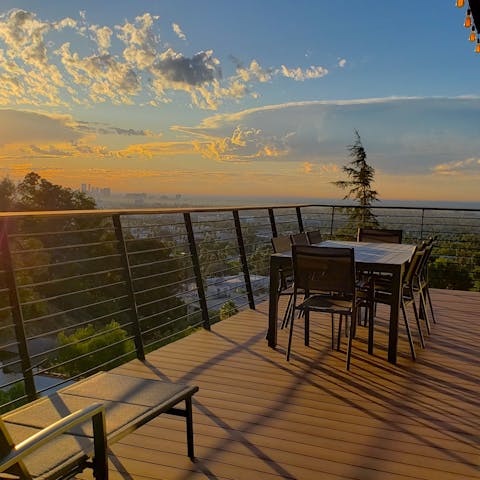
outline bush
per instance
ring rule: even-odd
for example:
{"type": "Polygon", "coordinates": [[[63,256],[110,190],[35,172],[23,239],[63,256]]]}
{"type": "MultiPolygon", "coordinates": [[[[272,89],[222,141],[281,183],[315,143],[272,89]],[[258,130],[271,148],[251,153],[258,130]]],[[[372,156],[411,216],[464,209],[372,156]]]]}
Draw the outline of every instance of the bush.
{"type": "Polygon", "coordinates": [[[87,327],[77,329],[74,333],[68,336],[62,331],[57,338],[58,343],[61,348],[56,360],[59,366],[53,370],[68,377],[74,376],[80,374],[93,371],[98,367],[98,369],[112,368],[134,357],[133,353],[135,349],[134,342],[127,338],[127,332],[121,328],[118,322],[112,321],[96,333],[94,326],[89,324],[87,327]],[[132,351],[132,356],[125,355],[132,351]]]}

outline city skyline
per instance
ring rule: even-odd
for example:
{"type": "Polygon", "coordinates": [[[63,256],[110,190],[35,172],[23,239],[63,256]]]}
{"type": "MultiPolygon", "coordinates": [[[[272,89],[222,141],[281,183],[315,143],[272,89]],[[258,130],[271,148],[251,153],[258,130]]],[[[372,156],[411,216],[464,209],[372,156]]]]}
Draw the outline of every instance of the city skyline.
{"type": "Polygon", "coordinates": [[[474,52],[463,24],[465,9],[456,9],[454,1],[404,4],[345,0],[335,2],[247,1],[237,4],[212,0],[201,4],[184,0],[116,2],[114,9],[109,2],[45,2],[4,0],[0,12],[0,160],[3,173],[17,180],[32,170],[55,183],[78,189],[82,183],[110,185],[111,191],[220,196],[342,198],[344,193],[331,183],[343,178],[342,168],[349,160],[347,146],[353,142],[355,128],[359,131],[371,165],[376,169],[375,186],[382,199],[480,202],[480,137],[477,126],[480,109],[478,82],[480,55],[474,52]]]}

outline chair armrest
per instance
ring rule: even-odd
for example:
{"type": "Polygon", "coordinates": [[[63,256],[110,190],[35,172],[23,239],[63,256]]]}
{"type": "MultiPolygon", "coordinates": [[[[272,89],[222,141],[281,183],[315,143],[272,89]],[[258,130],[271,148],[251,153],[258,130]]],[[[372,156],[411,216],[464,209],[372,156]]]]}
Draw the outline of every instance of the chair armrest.
{"type": "Polygon", "coordinates": [[[73,427],[91,418],[93,423],[94,438],[95,458],[98,453],[101,457],[103,449],[106,458],[105,412],[105,406],[100,403],[96,403],[90,406],[72,413],[36,433],[13,447],[11,452],[4,457],[0,464],[0,473],[19,462],[25,457],[44,445],[54,438],[69,430],[73,427]]]}

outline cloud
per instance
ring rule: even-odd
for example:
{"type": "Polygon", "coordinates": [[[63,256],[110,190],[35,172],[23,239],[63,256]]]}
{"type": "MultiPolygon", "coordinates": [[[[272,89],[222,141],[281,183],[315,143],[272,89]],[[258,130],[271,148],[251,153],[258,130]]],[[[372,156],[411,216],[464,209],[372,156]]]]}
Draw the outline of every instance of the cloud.
{"type": "MultiPolygon", "coordinates": [[[[297,102],[265,106],[226,114],[218,114],[205,118],[195,127],[173,126],[172,130],[204,140],[214,139],[209,158],[232,159],[238,154],[239,146],[230,141],[239,125],[243,131],[257,132],[249,137],[249,153],[261,151],[262,146],[272,141],[282,155],[277,155],[277,161],[296,162],[302,165],[307,162],[317,165],[329,165],[331,175],[335,174],[331,166],[341,167],[349,160],[347,146],[352,142],[354,128],[359,130],[370,162],[379,173],[412,175],[421,174],[432,174],[433,167],[440,164],[448,164],[457,158],[478,158],[480,143],[477,127],[480,110],[480,97],[463,98],[379,98],[348,100],[297,102]]],[[[268,159],[268,155],[254,157],[259,161],[268,159]]]]}
{"type": "Polygon", "coordinates": [[[453,161],[441,164],[435,165],[432,169],[433,173],[441,175],[449,175],[470,174],[474,173],[476,174],[480,174],[480,158],[471,157],[464,160],[457,161],[453,161]]]}
{"type": "Polygon", "coordinates": [[[311,79],[320,78],[328,74],[328,70],[321,66],[311,66],[307,69],[303,70],[299,67],[292,69],[288,69],[285,65],[281,65],[281,72],[283,76],[289,78],[293,79],[297,81],[303,81],[307,79],[311,79]]]}
{"type": "Polygon", "coordinates": [[[347,60],[343,58],[338,60],[338,65],[340,68],[346,67],[345,66],[347,62],[347,60]]]}
{"type": "Polygon", "coordinates": [[[184,33],[181,29],[179,25],[175,23],[172,23],[172,28],[175,34],[182,40],[187,41],[186,35],[184,33]]]}
{"type": "Polygon", "coordinates": [[[131,97],[139,93],[141,89],[140,81],[136,72],[126,64],[119,61],[113,56],[109,54],[103,54],[93,55],[81,58],[77,54],[70,51],[70,44],[65,42],[57,52],[59,55],[62,63],[77,85],[84,88],[90,100],[97,102],[103,102],[108,99],[115,103],[131,103],[131,97]]]}
{"type": "Polygon", "coordinates": [[[261,67],[257,60],[253,59],[248,67],[244,67],[242,64],[237,64],[237,72],[238,78],[244,82],[248,82],[252,81],[257,80],[262,83],[265,83],[270,81],[275,73],[275,69],[265,69],[261,67]]]}
{"type": "Polygon", "coordinates": [[[45,159],[76,158],[83,159],[130,158],[142,156],[146,158],[151,158],[161,155],[173,155],[191,153],[195,152],[194,142],[148,142],[141,144],[131,144],[125,148],[115,148],[97,143],[98,135],[114,135],[118,136],[155,138],[161,136],[148,130],[124,128],[101,123],[75,121],[71,116],[46,114],[34,112],[6,109],[0,111],[0,159],[16,159],[23,162],[24,158],[35,159],[45,159]]]}
{"type": "Polygon", "coordinates": [[[101,27],[97,25],[93,25],[89,28],[95,35],[96,40],[99,50],[100,54],[108,54],[109,49],[111,45],[111,38],[113,33],[111,29],[107,26],[101,27]]]}
{"type": "Polygon", "coordinates": [[[166,156],[187,155],[195,152],[195,146],[194,142],[176,142],[172,141],[170,142],[156,142],[131,144],[124,149],[112,151],[112,155],[125,158],[132,158],[145,157],[149,159],[161,156],[166,156]]]}
{"type": "Polygon", "coordinates": [[[72,118],[67,115],[50,115],[34,112],[5,109],[0,111],[0,144],[18,144],[27,142],[32,143],[40,142],[45,143],[74,142],[79,141],[83,134],[76,129],[72,118]]]}
{"type": "Polygon", "coordinates": [[[181,84],[195,86],[210,83],[215,79],[221,77],[221,71],[219,67],[219,60],[213,57],[213,51],[209,51],[199,52],[191,57],[186,57],[181,54],[176,52],[169,48],[168,50],[164,52],[153,66],[153,70],[159,77],[163,77],[169,85],[181,84]]]}
{"type": "MultiPolygon", "coordinates": [[[[215,56],[212,48],[203,48],[191,56],[172,49],[160,41],[159,17],[147,12],[119,25],[89,25],[85,12],[79,12],[79,21],[68,17],[52,21],[41,20],[35,13],[19,9],[15,9],[0,16],[0,79],[3,87],[0,93],[0,105],[22,105],[68,107],[72,103],[88,106],[96,103],[131,104],[137,101],[157,107],[172,101],[175,95],[184,93],[189,96],[192,104],[198,108],[216,110],[224,101],[231,100],[238,101],[247,96],[256,98],[260,95],[255,90],[255,86],[272,81],[279,76],[297,81],[321,78],[329,72],[325,67],[317,66],[288,68],[284,65],[265,68],[254,58],[245,65],[236,60],[235,73],[224,78],[220,59],[215,56]]],[[[172,23],[173,30],[180,39],[187,40],[178,23],[172,23]]]]}
{"type": "Polygon", "coordinates": [[[231,135],[222,137],[214,136],[206,136],[200,135],[201,140],[194,143],[196,149],[203,157],[217,161],[242,163],[256,159],[262,159],[279,157],[287,153],[286,145],[283,139],[265,135],[261,130],[251,128],[247,129],[237,125],[231,133],[231,135]]]}
{"type": "Polygon", "coordinates": [[[75,123],[75,128],[79,131],[86,133],[84,134],[91,133],[102,135],[109,135],[132,136],[159,137],[162,135],[160,134],[154,134],[151,130],[147,130],[128,128],[123,128],[96,122],[89,122],[79,121],[75,123]]]}
{"type": "Polygon", "coordinates": [[[304,162],[303,165],[303,172],[307,174],[312,173],[313,169],[313,164],[309,162],[304,162]]]}

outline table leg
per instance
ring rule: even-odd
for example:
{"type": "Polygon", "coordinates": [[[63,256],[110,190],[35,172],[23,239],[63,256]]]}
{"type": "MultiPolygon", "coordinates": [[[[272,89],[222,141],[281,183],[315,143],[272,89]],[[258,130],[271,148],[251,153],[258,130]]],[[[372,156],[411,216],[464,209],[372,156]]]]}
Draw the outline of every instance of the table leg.
{"type": "Polygon", "coordinates": [[[268,347],[275,348],[277,344],[277,327],[278,305],[279,274],[279,266],[275,258],[270,258],[270,270],[269,293],[269,308],[268,331],[267,333],[268,347]]]}
{"type": "Polygon", "coordinates": [[[402,291],[402,278],[404,269],[403,264],[392,272],[392,298],[390,312],[389,337],[388,352],[388,361],[393,364],[396,364],[397,360],[398,334],[398,329],[400,306],[402,291]]]}

